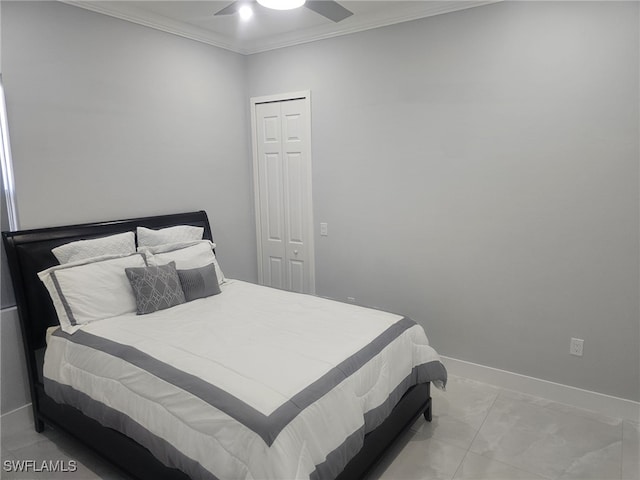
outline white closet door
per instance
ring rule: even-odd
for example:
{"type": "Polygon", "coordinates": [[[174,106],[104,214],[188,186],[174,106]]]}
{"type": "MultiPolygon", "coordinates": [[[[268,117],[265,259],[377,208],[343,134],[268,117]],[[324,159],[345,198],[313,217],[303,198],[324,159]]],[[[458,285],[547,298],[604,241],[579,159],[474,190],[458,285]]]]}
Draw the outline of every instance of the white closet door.
{"type": "Polygon", "coordinates": [[[310,132],[308,98],[298,99],[254,104],[254,137],[255,141],[254,164],[256,168],[256,205],[258,233],[259,280],[263,285],[306,293],[315,293],[313,256],[310,151],[310,132]]]}
{"type": "Polygon", "coordinates": [[[280,105],[275,103],[257,105],[258,131],[258,167],[262,252],[262,266],[263,276],[262,283],[277,288],[287,288],[286,269],[286,260],[284,186],[282,135],[280,105]]]}

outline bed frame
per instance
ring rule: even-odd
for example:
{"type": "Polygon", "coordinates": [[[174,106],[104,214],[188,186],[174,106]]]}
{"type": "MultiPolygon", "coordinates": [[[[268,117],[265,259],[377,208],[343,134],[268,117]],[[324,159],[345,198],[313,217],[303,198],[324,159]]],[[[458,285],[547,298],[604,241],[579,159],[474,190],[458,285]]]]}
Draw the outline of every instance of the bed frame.
{"type": "MultiPolygon", "coordinates": [[[[2,233],[17,304],[27,365],[35,428],[36,432],[42,432],[47,425],[66,432],[76,438],[130,476],[136,479],[148,479],[187,480],[187,476],[182,472],[166,466],[156,459],[148,450],[125,435],[104,426],[72,407],[56,403],[44,391],[42,372],[47,328],[58,324],[57,317],[47,290],[39,279],[37,273],[58,263],[50,249],[75,240],[95,238],[135,230],[138,225],[155,229],[184,224],[204,227],[204,238],[212,240],[212,234],[206,212],[193,212],[87,224],[19,231],[2,233]]],[[[378,461],[385,450],[421,415],[431,422],[431,408],[430,383],[417,385],[408,391],[396,406],[385,422],[366,436],[363,448],[347,465],[342,473],[338,476],[338,480],[350,480],[364,477],[378,461]]]]}

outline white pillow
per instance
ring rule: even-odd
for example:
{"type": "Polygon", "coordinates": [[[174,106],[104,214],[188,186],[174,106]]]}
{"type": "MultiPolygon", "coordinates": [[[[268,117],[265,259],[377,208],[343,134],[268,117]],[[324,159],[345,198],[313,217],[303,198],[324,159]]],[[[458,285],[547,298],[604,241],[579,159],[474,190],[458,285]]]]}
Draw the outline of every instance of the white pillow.
{"type": "Polygon", "coordinates": [[[192,242],[186,242],[163,245],[152,247],[139,247],[138,251],[144,253],[149,266],[165,265],[173,261],[176,265],[176,270],[184,270],[203,267],[210,264],[214,264],[218,281],[221,285],[225,280],[214,253],[215,244],[207,240],[192,242]]]}
{"type": "Polygon", "coordinates": [[[128,255],[136,252],[135,239],[134,232],[127,232],[89,240],[81,240],[65,244],[51,250],[61,265],[95,257],[107,255],[128,255]]]}
{"type": "Polygon", "coordinates": [[[137,227],[138,247],[151,247],[160,245],[202,240],[204,231],[204,227],[198,227],[187,225],[179,225],[158,230],[154,230],[143,227],[137,227]]]}
{"type": "Polygon", "coordinates": [[[146,267],[144,256],[138,253],[126,256],[106,256],[52,267],[37,274],[51,295],[62,329],[68,333],[73,333],[79,329],[81,325],[94,321],[136,311],[136,301],[125,271],[126,267],[146,267]]]}

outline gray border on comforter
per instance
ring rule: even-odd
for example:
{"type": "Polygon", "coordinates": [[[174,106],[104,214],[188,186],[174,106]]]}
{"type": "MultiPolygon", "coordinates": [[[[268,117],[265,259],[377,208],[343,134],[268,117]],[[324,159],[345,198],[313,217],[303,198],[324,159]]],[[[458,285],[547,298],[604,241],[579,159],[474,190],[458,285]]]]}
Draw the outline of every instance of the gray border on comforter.
{"type": "MultiPolygon", "coordinates": [[[[48,395],[58,402],[74,406],[93,419],[130,437],[151,451],[154,456],[171,468],[178,468],[194,479],[211,480],[220,480],[216,476],[195,460],[187,456],[170,443],[151,432],[124,413],[94,399],[70,386],[44,378],[45,388],[48,395]]],[[[446,376],[446,371],[440,362],[432,361],[413,368],[412,372],[401,382],[381,405],[365,413],[363,426],[348,436],[345,441],[327,455],[325,461],[317,465],[314,471],[309,475],[310,480],[330,480],[335,478],[361,449],[364,441],[365,434],[374,429],[387,418],[395,406],[409,388],[419,383],[425,383],[434,374],[446,376]]]]}
{"type": "Polygon", "coordinates": [[[44,384],[46,393],[57,402],[73,406],[102,425],[113,429],[131,438],[146,448],[159,460],[168,467],[179,469],[193,479],[208,480],[220,480],[214,474],[205,468],[198,462],[183,453],[168,441],[156,435],[124,413],[92,398],[68,385],[61,384],[45,377],[44,384]]]}
{"type": "Polygon", "coordinates": [[[71,335],[59,329],[53,334],[78,344],[98,350],[122,359],[188,392],[240,422],[260,436],[269,447],[280,433],[297,415],[363,366],[406,330],[417,324],[411,319],[405,317],[389,327],[371,342],[285,402],[269,415],[265,415],[228,392],[194,375],[185,372],[131,346],[123,344],[80,330],[71,335]]]}
{"type": "MultiPolygon", "coordinates": [[[[284,403],[268,417],[231,394],[193,375],[182,371],[130,346],[121,344],[80,330],[71,335],[59,330],[52,334],[73,342],[120,358],[194,395],[238,421],[256,433],[270,446],[280,433],[298,414],[364,365],[406,330],[417,324],[412,320],[405,317],[389,327],[371,342],[284,403]]],[[[165,464],[179,468],[194,478],[216,480],[215,476],[195,461],[184,455],[172,445],[149,431],[125,414],[97,401],[67,385],[61,384],[44,377],[45,392],[56,401],[74,406],[103,424],[128,435],[146,447],[165,464]]],[[[404,394],[412,385],[434,381],[446,382],[447,375],[444,366],[437,360],[414,367],[411,373],[401,381],[381,405],[365,413],[363,427],[352,434],[339,446],[327,455],[326,460],[317,466],[310,478],[316,480],[335,477],[361,448],[364,435],[381,424],[404,394]]]]}

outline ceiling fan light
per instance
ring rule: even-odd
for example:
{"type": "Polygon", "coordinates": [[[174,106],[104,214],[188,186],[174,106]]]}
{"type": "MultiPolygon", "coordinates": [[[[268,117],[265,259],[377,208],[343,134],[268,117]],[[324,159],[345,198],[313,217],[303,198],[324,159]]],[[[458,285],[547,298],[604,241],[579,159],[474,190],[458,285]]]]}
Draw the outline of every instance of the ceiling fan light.
{"type": "Polygon", "coordinates": [[[305,0],[257,0],[259,4],[267,8],[278,10],[289,10],[294,9],[300,7],[305,4],[305,0]]]}
{"type": "Polygon", "coordinates": [[[249,20],[253,15],[253,11],[250,5],[242,5],[238,10],[241,19],[245,21],[249,20]]]}

